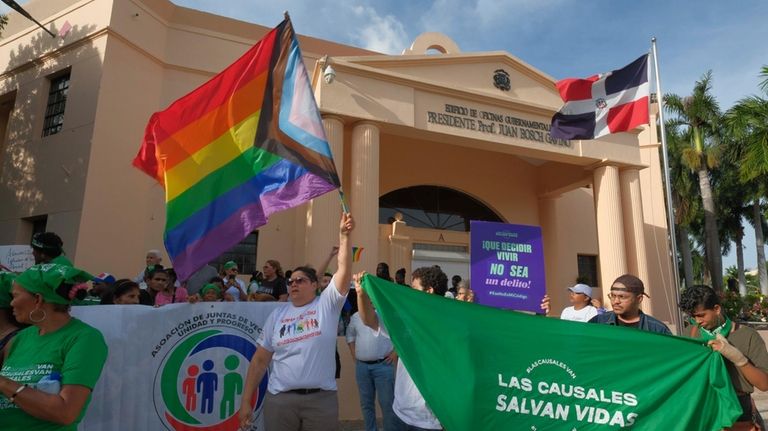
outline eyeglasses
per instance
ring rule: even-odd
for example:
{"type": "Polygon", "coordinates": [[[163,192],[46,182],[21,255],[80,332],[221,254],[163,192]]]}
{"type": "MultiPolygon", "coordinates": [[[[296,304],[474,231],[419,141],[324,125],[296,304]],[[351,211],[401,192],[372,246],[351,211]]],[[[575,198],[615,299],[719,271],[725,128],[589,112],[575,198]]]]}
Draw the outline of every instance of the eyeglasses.
{"type": "Polygon", "coordinates": [[[616,300],[622,302],[626,302],[634,298],[635,296],[636,295],[628,294],[618,294],[610,293],[607,297],[611,300],[616,300]]]}
{"type": "Polygon", "coordinates": [[[310,281],[310,279],[305,277],[298,277],[287,280],[287,285],[290,286],[294,284],[302,284],[306,282],[310,281]]]}

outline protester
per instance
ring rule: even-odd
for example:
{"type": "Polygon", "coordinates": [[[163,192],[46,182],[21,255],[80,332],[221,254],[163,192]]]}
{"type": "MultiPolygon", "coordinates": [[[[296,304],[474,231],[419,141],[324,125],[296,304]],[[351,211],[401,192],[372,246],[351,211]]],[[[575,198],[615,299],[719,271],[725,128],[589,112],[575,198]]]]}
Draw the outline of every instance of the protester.
{"type": "Polygon", "coordinates": [[[720,298],[711,286],[695,285],[684,290],[680,299],[680,309],[691,317],[693,321],[687,332],[688,336],[705,341],[712,349],[721,353],[727,360],[725,364],[743,412],[731,430],[762,430],[766,428],[751,396],[755,388],[764,391],[768,390],[768,352],[762,338],[754,329],[730,320],[722,308],[720,298]]]}
{"type": "Polygon", "coordinates": [[[156,265],[160,265],[162,261],[162,257],[160,251],[155,249],[147,251],[145,259],[145,265],[143,270],[132,280],[139,284],[144,282],[147,277],[149,271],[156,265]]]}
{"type": "MultiPolygon", "coordinates": [[[[356,365],[355,374],[359,392],[361,408],[364,420],[366,431],[378,431],[375,403],[377,395],[382,413],[385,431],[396,430],[401,428],[399,419],[395,415],[392,409],[394,398],[394,367],[397,357],[390,340],[385,337],[380,337],[370,328],[365,325],[360,318],[359,313],[355,313],[352,317],[346,335],[347,342],[356,365]]],[[[359,277],[356,281],[356,289],[360,290],[359,277]]]]}
{"type": "Polygon", "coordinates": [[[53,232],[43,232],[33,235],[31,243],[35,264],[48,263],[54,263],[72,266],[72,262],[63,254],[63,242],[59,236],[53,232]]]}
{"type": "Polygon", "coordinates": [[[72,305],[97,305],[101,304],[103,297],[107,292],[115,281],[115,277],[108,273],[101,273],[93,278],[91,281],[91,287],[87,290],[87,294],[83,300],[76,299],[72,301],[72,305]]]}
{"type": "MultiPolygon", "coordinates": [[[[405,430],[439,430],[443,427],[427,405],[423,397],[413,381],[402,361],[398,361],[396,375],[393,408],[393,412],[406,424],[405,430]]],[[[447,289],[447,277],[438,266],[417,268],[412,275],[412,288],[426,293],[444,296],[447,289]]],[[[379,324],[379,320],[365,291],[361,288],[356,290],[358,298],[359,314],[362,321],[374,331],[380,331],[380,335],[390,338],[386,328],[379,324]]],[[[363,275],[359,273],[357,280],[363,275]]]]}
{"type": "Polygon", "coordinates": [[[163,289],[156,294],[154,305],[159,307],[167,304],[187,302],[188,296],[189,296],[187,290],[183,287],[176,287],[176,274],[173,268],[169,268],[164,271],[168,278],[163,289]]]}
{"type": "Polygon", "coordinates": [[[239,271],[237,263],[233,261],[229,261],[224,264],[225,277],[222,279],[226,290],[225,295],[227,299],[235,302],[247,300],[247,293],[246,295],[247,287],[244,281],[237,278],[239,271]]]}
{"type": "Polygon", "coordinates": [[[572,305],[563,310],[560,317],[562,320],[566,320],[582,322],[587,322],[598,314],[597,309],[591,305],[592,299],[592,288],[585,284],[578,284],[568,288],[569,294],[569,300],[572,305]]]}
{"type": "Polygon", "coordinates": [[[609,296],[613,310],[602,314],[598,314],[589,320],[589,323],[598,323],[636,328],[641,330],[671,335],[669,328],[663,323],[649,315],[642,312],[640,308],[644,297],[648,296],[644,291],[644,286],[642,281],[634,275],[626,274],[619,277],[612,283],[609,296]]]}
{"type": "Polygon", "coordinates": [[[248,294],[258,292],[264,277],[262,271],[254,271],[251,276],[248,286],[247,290],[248,294]]]}
{"type": "Polygon", "coordinates": [[[4,431],[23,430],[75,430],[84,415],[90,400],[91,393],[100,376],[107,354],[107,347],[100,331],[69,315],[71,298],[81,296],[86,292],[78,288],[76,283],[88,281],[92,276],[79,269],[59,264],[39,264],[29,269],[15,279],[12,289],[13,299],[11,303],[14,314],[19,321],[31,325],[18,333],[6,348],[6,355],[0,375],[0,422],[4,431]]]}
{"type": "Polygon", "coordinates": [[[101,304],[114,304],[119,305],[136,304],[140,304],[140,293],[141,291],[138,284],[132,280],[126,279],[120,279],[115,282],[107,292],[103,296],[101,304]]]}
{"type": "Polygon", "coordinates": [[[317,297],[318,282],[316,271],[307,267],[300,267],[295,269],[289,282],[290,290],[290,302],[275,309],[268,318],[258,339],[259,346],[250,363],[244,388],[239,417],[241,428],[247,428],[252,419],[252,397],[267,368],[271,365],[269,377],[268,391],[264,401],[264,421],[266,430],[285,431],[304,429],[335,431],[339,429],[337,389],[334,374],[334,353],[336,346],[336,329],[338,317],[349,290],[350,281],[351,253],[348,238],[354,227],[352,215],[343,213],[340,222],[338,268],[328,288],[317,297]]]}
{"type": "Polygon", "coordinates": [[[402,285],[407,285],[405,282],[406,270],[405,268],[401,268],[396,271],[395,276],[395,283],[402,285]]]}
{"type": "Polygon", "coordinates": [[[165,290],[169,282],[169,278],[162,265],[157,264],[150,268],[147,274],[146,282],[147,286],[147,290],[141,290],[140,295],[140,303],[144,305],[156,305],[156,301],[157,295],[165,290]]]}
{"type": "Polygon", "coordinates": [[[377,266],[376,271],[376,277],[381,278],[388,281],[392,281],[392,278],[391,278],[388,264],[384,262],[380,262],[377,266]]]}
{"type": "Polygon", "coordinates": [[[10,304],[12,299],[11,293],[11,289],[13,281],[17,276],[13,272],[0,271],[0,364],[2,364],[3,351],[4,347],[18,332],[23,326],[14,318],[10,304]]]}
{"type": "Polygon", "coordinates": [[[288,297],[285,280],[280,262],[273,260],[267,260],[262,268],[264,277],[260,285],[258,293],[263,293],[271,295],[277,300],[282,301],[286,301],[288,297]]]}
{"type": "Polygon", "coordinates": [[[447,290],[455,297],[456,297],[458,293],[458,288],[459,284],[462,280],[461,276],[457,275],[454,275],[451,279],[451,287],[447,290]]]}
{"type": "Polygon", "coordinates": [[[204,286],[200,289],[200,293],[193,295],[189,295],[188,299],[187,299],[189,303],[206,302],[221,302],[221,291],[220,287],[214,284],[210,283],[204,286]]]}
{"type": "Polygon", "coordinates": [[[474,293],[469,286],[469,282],[465,280],[462,280],[457,283],[457,290],[456,299],[460,301],[469,302],[474,302],[474,293]]]}

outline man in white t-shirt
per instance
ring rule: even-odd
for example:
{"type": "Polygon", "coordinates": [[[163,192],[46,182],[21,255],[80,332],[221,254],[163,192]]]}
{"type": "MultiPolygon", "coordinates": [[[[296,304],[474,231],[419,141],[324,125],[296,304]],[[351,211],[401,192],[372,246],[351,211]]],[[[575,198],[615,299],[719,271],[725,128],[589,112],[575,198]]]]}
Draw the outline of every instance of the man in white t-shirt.
{"type": "MultiPolygon", "coordinates": [[[[442,430],[442,426],[429,407],[403,364],[403,360],[398,360],[395,381],[393,410],[397,416],[405,425],[403,429],[407,431],[442,430]]],[[[413,273],[411,288],[427,293],[444,296],[447,289],[447,277],[438,266],[417,268],[413,273]]],[[[358,298],[358,312],[362,320],[367,326],[376,331],[382,336],[390,337],[385,327],[381,326],[369,298],[362,287],[357,286],[356,290],[358,298]]],[[[358,273],[357,280],[363,275],[358,273]]]]}
{"type": "Polygon", "coordinates": [[[580,283],[568,288],[569,292],[569,299],[572,306],[565,308],[562,312],[560,318],[563,320],[567,320],[583,322],[588,322],[590,319],[598,314],[597,309],[591,305],[592,299],[592,288],[588,285],[580,283]]]}
{"type": "Polygon", "coordinates": [[[247,287],[245,282],[237,278],[238,272],[238,265],[233,261],[229,261],[224,264],[224,270],[226,275],[223,279],[223,282],[225,290],[225,300],[236,301],[234,302],[247,300],[247,293],[246,295],[247,287]]]}

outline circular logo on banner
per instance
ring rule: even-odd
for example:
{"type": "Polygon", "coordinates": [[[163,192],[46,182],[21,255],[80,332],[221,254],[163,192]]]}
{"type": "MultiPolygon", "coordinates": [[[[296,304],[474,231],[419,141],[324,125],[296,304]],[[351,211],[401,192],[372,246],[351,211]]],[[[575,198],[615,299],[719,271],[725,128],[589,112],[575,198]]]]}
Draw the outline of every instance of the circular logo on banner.
{"type": "MultiPolygon", "coordinates": [[[[256,350],[256,344],[229,328],[208,327],[186,334],[167,352],[155,377],[154,390],[154,404],[159,417],[169,431],[236,431],[239,425],[238,414],[243,393],[249,362],[256,350]]],[[[252,408],[256,413],[260,410],[266,393],[268,378],[266,373],[252,398],[252,408]]]]}

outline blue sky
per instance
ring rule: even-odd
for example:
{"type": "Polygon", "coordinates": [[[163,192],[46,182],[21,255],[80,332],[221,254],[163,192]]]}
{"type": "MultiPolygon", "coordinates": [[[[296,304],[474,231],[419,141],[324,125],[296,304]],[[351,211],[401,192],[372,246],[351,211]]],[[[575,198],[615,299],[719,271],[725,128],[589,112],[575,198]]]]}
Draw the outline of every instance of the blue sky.
{"type": "MultiPolygon", "coordinates": [[[[255,2],[251,0],[174,0],[176,4],[272,27],[282,19],[282,12],[287,9],[299,33],[392,54],[401,53],[421,32],[436,31],[447,34],[465,51],[507,51],[555,78],[580,77],[615,69],[629,63],[650,48],[650,39],[656,36],[663,88],[666,93],[689,94],[695,82],[708,70],[713,70],[713,92],[724,111],[740,98],[758,91],[760,67],[768,63],[768,4],[765,0],[723,1],[661,1],[485,0],[384,1],[366,0],[331,1],[327,0],[292,0],[277,2],[255,2]]],[[[757,264],[752,225],[745,225],[745,263],[749,269],[757,264]]],[[[724,267],[736,264],[734,251],[724,259],[724,267]]]]}
{"type": "MultiPolygon", "coordinates": [[[[282,12],[288,9],[298,33],[387,53],[399,53],[424,31],[437,31],[449,35],[463,51],[506,51],[556,78],[581,77],[618,68],[630,62],[649,49],[651,36],[657,37],[663,90],[668,93],[689,94],[696,80],[709,69],[713,71],[713,93],[725,110],[741,97],[758,92],[758,73],[762,65],[768,64],[768,2],[764,0],[742,0],[735,2],[704,0],[693,1],[563,0],[388,0],[349,0],[345,1],[315,0],[258,1],[253,0],[173,0],[176,4],[267,26],[275,26],[282,18],[282,12]]],[[[754,232],[747,226],[748,235],[745,253],[747,267],[755,267],[754,232]]],[[[724,261],[724,266],[735,265],[735,252],[724,261]]]]}

